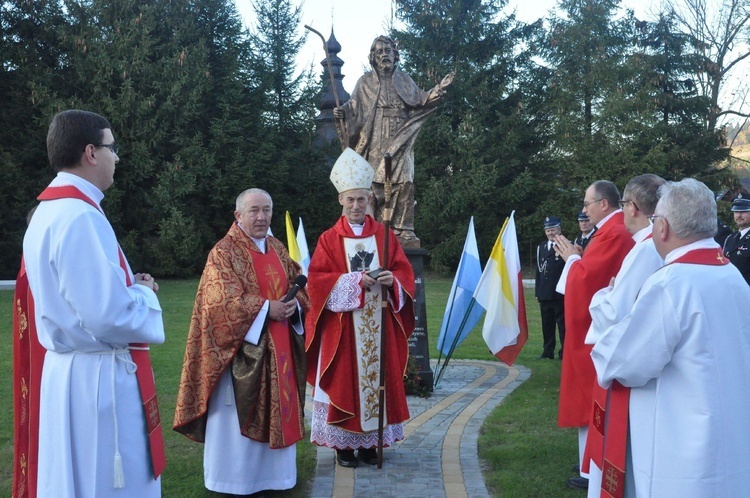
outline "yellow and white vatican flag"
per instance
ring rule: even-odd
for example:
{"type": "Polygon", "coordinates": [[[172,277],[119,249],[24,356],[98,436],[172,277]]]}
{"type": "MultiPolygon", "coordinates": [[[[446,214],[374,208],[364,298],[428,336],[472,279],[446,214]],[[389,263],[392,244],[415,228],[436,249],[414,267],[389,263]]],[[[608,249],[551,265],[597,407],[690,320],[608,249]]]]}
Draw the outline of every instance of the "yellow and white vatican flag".
{"type": "Polygon", "coordinates": [[[301,259],[299,263],[302,267],[303,274],[306,276],[308,275],[308,269],[310,262],[310,257],[309,250],[305,234],[302,219],[300,216],[296,236],[297,244],[301,259]]]}
{"type": "Polygon", "coordinates": [[[287,210],[285,217],[286,228],[287,244],[288,251],[290,255],[291,259],[300,264],[302,258],[301,257],[300,250],[297,243],[297,240],[289,212],[287,210]]]}
{"type": "Polygon", "coordinates": [[[477,304],[486,311],[482,333],[486,343],[494,356],[509,365],[514,362],[527,340],[528,334],[520,260],[513,211],[500,232],[473,296],[477,304]]]}

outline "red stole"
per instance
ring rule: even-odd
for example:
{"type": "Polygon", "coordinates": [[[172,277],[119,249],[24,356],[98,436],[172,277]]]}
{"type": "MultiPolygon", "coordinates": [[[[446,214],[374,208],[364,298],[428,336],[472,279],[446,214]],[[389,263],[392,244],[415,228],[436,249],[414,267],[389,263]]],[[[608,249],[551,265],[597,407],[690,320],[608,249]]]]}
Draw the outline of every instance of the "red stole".
{"type": "Polygon", "coordinates": [[[45,350],[38,341],[34,318],[34,304],[28,284],[24,260],[22,258],[21,267],[16,282],[14,297],[13,330],[13,386],[14,408],[14,460],[12,493],[15,498],[36,497],[38,458],[38,430],[41,375],[45,350]]]}
{"type": "MultiPolygon", "coordinates": [[[[270,382],[266,388],[272,400],[278,400],[279,405],[277,414],[273,414],[270,421],[272,425],[279,424],[285,446],[293,444],[304,437],[304,433],[300,431],[300,416],[301,404],[296,377],[294,359],[291,353],[292,349],[290,334],[290,328],[287,320],[277,321],[267,318],[266,323],[269,340],[273,345],[273,355],[267,356],[267,361],[275,361],[278,377],[277,382],[270,382]],[[273,419],[280,415],[280,420],[273,419]],[[276,393],[272,392],[276,388],[276,393]]],[[[271,250],[264,254],[257,251],[248,251],[252,259],[260,290],[259,294],[269,300],[281,300],[288,286],[286,272],[277,254],[271,250]]],[[[252,417],[245,421],[242,429],[243,434],[251,423],[252,417]]]]}
{"type": "MultiPolygon", "coordinates": [[[[594,391],[594,407],[590,424],[586,450],[588,458],[584,457],[584,472],[588,471],[589,457],[602,469],[601,498],[620,498],[624,496],[628,421],[630,388],[625,387],[615,380],[607,391],[596,384],[594,391]],[[609,406],[605,408],[607,401],[609,406]]],[[[670,263],[711,265],[715,266],[728,264],[729,260],[725,258],[721,249],[717,247],[692,250],[670,263]]]]}
{"type": "MultiPolygon", "coordinates": [[[[14,481],[14,489],[18,489],[15,484],[19,477],[33,483],[34,493],[28,496],[35,496],[37,469],[36,465],[37,461],[39,410],[39,396],[41,372],[45,351],[40,344],[37,349],[34,344],[38,345],[33,313],[33,299],[25,275],[25,269],[22,265],[22,271],[27,290],[26,297],[20,296],[19,301],[28,301],[18,306],[31,312],[27,315],[30,325],[29,329],[33,334],[33,341],[28,336],[22,340],[17,333],[13,340],[19,339],[18,350],[20,354],[19,358],[27,358],[31,372],[30,416],[26,422],[16,414],[16,428],[24,430],[28,441],[26,448],[16,448],[16,459],[14,481]],[[30,457],[32,450],[34,456],[28,459],[29,464],[25,479],[19,472],[24,467],[19,454],[25,449],[30,457]],[[34,378],[34,371],[38,372],[36,382],[34,378]]],[[[146,419],[154,478],[158,478],[166,466],[166,461],[153,372],[148,351],[148,345],[139,343],[130,344],[132,361],[137,365],[136,374],[146,419]]],[[[104,214],[98,205],[75,186],[62,186],[58,187],[47,187],[36,199],[41,201],[68,198],[79,199],[91,205],[104,214]]],[[[120,266],[124,272],[127,286],[133,285],[132,277],[122,250],[118,244],[118,253],[120,266]]],[[[19,365],[17,370],[14,366],[14,375],[20,374],[20,378],[14,378],[14,383],[24,383],[23,370],[24,366],[19,365]]],[[[23,401],[16,396],[17,403],[23,401]]],[[[18,286],[15,294],[19,296],[18,286]]],[[[17,350],[14,344],[14,355],[17,350]]]]}
{"type": "MultiPolygon", "coordinates": [[[[582,471],[586,473],[590,472],[590,460],[593,460],[597,467],[603,470],[603,465],[605,442],[605,434],[617,433],[618,440],[621,435],[627,436],[627,431],[629,399],[629,388],[624,387],[618,381],[614,381],[609,389],[604,389],[595,381],[593,388],[593,404],[583,461],[582,471]]],[[[614,466],[609,462],[611,469],[609,469],[609,482],[623,482],[617,478],[624,476],[624,453],[622,463],[614,466]]],[[[649,233],[639,244],[652,238],[653,234],[649,233]]]]}

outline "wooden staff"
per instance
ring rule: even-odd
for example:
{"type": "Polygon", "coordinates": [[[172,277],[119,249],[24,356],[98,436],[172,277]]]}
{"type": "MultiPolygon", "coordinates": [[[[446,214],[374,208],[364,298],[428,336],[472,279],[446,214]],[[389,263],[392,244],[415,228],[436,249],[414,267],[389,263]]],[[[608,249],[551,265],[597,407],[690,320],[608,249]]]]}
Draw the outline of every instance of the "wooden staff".
{"type": "MultiPolygon", "coordinates": [[[[327,66],[331,82],[331,87],[334,97],[336,108],[340,107],[339,97],[336,89],[334,76],[332,70],[332,66],[326,41],[323,35],[318,31],[308,25],[304,25],[305,28],[319,36],[323,42],[324,50],[326,57],[327,66]]],[[[342,151],[346,149],[349,141],[346,139],[345,126],[345,119],[337,120],[334,116],[334,123],[340,143],[342,151]]]]}
{"type": "MultiPolygon", "coordinates": [[[[384,285],[381,290],[382,294],[381,303],[380,371],[379,389],[378,394],[379,398],[378,417],[378,469],[382,469],[383,441],[383,433],[385,413],[386,373],[386,330],[388,322],[388,289],[384,285]]],[[[387,271],[389,256],[389,234],[392,212],[390,205],[391,189],[391,178],[392,158],[390,153],[386,153],[384,157],[385,165],[385,176],[383,222],[384,226],[383,259],[380,266],[387,271]]]]}

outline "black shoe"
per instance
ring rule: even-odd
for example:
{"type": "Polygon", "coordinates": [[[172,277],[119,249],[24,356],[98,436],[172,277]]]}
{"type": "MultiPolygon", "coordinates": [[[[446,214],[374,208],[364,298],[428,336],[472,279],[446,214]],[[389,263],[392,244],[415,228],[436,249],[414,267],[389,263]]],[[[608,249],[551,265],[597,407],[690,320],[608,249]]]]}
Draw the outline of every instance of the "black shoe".
{"type": "Polygon", "coordinates": [[[376,448],[372,448],[362,449],[362,448],[358,450],[358,456],[361,461],[366,464],[371,465],[377,465],[378,461],[378,456],[376,448]]]}
{"type": "Polygon", "coordinates": [[[588,490],[588,479],[583,477],[570,477],[567,482],[567,486],[570,488],[582,490],[588,490]]]}
{"type": "Polygon", "coordinates": [[[536,358],[539,359],[554,359],[554,357],[553,356],[549,356],[544,354],[541,355],[536,358]]]}
{"type": "Polygon", "coordinates": [[[354,468],[358,466],[358,461],[354,454],[354,450],[336,450],[336,458],[337,462],[340,466],[345,467],[354,468]]]}

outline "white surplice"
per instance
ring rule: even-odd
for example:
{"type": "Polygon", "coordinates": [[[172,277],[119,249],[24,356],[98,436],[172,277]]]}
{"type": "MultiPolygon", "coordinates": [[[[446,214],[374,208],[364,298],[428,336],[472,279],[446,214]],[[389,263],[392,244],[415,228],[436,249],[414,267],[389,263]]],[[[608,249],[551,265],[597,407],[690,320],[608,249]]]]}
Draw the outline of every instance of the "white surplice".
{"type": "Polygon", "coordinates": [[[633,238],[636,243],[624,259],[615,279],[614,286],[609,286],[598,291],[594,295],[589,306],[592,322],[585,340],[585,344],[595,344],[603,332],[624,318],[631,310],[639,291],[646,279],[665,263],[656,250],[653,241],[649,236],[652,232],[652,224],[633,234],[633,238]]]}
{"type": "MultiPolygon", "coordinates": [[[[644,282],[656,271],[664,265],[664,261],[656,250],[653,241],[649,236],[653,231],[650,224],[632,236],[636,243],[624,259],[620,269],[615,278],[614,286],[608,286],[594,294],[589,309],[592,318],[592,322],[585,340],[585,344],[595,344],[605,331],[623,319],[632,309],[633,305],[644,282]]],[[[601,491],[602,472],[592,460],[590,463],[588,496],[592,498],[599,498],[601,491]]]]}
{"type": "MultiPolygon", "coordinates": [[[[143,285],[126,286],[126,274],[121,267],[116,236],[106,217],[92,206],[78,199],[43,201],[34,213],[24,240],[24,255],[30,287],[34,297],[36,325],[40,342],[47,350],[41,382],[39,442],[38,497],[78,498],[120,496],[161,497],[161,482],[153,478],[145,419],[133,363],[125,347],[132,342],[158,344],[164,341],[162,314],[156,294],[143,285]],[[125,484],[123,488],[114,488],[114,461],[117,445],[122,458],[125,484]]],[[[60,172],[50,186],[73,185],[95,202],[100,203],[104,194],[92,184],[74,175],[60,172]]]]}
{"type": "MultiPolygon", "coordinates": [[[[661,268],[646,281],[630,314],[603,334],[591,351],[599,383],[607,387],[615,379],[630,389],[630,427],[628,445],[628,469],[634,470],[625,490],[627,496],[650,497],[715,497],[746,496],[750,472],[750,289],[734,265],[713,266],[678,263],[661,268]]],[[[705,239],[672,251],[665,259],[668,264],[693,249],[719,247],[712,239],[705,239]]]]}

